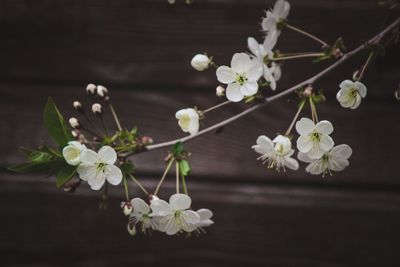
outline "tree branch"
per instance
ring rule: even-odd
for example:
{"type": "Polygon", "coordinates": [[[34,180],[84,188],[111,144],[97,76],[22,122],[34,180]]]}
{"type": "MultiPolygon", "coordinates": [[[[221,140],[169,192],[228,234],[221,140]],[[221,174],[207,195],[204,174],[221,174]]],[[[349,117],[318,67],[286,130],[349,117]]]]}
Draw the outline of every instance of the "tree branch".
{"type": "MultiPolygon", "coordinates": [[[[391,24],[364,44],[346,53],[338,60],[334,63],[317,74],[307,79],[302,82],[287,89],[273,96],[265,98],[265,102],[257,104],[249,108],[238,114],[220,122],[213,125],[200,131],[196,134],[176,139],[169,141],[151,145],[146,146],[146,150],[141,151],[143,152],[158,149],[171,146],[178,142],[187,142],[207,133],[229,124],[241,118],[254,111],[286,96],[300,88],[314,83],[318,80],[337,67],[362,50],[365,46],[365,44],[373,44],[378,41],[396,27],[400,24],[400,17],[391,24]]],[[[129,153],[121,156],[129,156],[135,153],[129,153]]]]}

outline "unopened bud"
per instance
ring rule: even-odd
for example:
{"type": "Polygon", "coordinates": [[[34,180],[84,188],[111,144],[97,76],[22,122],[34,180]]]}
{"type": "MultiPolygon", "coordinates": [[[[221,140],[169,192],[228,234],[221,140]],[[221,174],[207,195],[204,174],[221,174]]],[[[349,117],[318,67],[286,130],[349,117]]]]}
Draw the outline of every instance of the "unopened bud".
{"type": "Polygon", "coordinates": [[[123,202],[122,201],[121,206],[123,210],[123,212],[125,216],[129,216],[132,212],[133,208],[132,210],[132,206],[130,202],[123,202]]]}
{"type": "Polygon", "coordinates": [[[127,230],[128,232],[131,236],[135,236],[137,232],[136,229],[135,224],[129,224],[128,222],[127,226],[127,230]]]}
{"type": "Polygon", "coordinates": [[[198,71],[203,71],[208,68],[209,65],[211,61],[209,57],[203,54],[198,54],[194,56],[191,61],[191,66],[198,71]]]}
{"type": "Polygon", "coordinates": [[[313,90],[312,86],[309,86],[304,90],[303,95],[306,97],[310,97],[312,94],[312,90],[313,90]]]}
{"type": "Polygon", "coordinates": [[[74,101],[73,104],[74,109],[78,111],[82,111],[82,103],[78,101],[74,101]]]}
{"type": "Polygon", "coordinates": [[[102,106],[98,103],[96,103],[92,105],[92,112],[96,115],[102,115],[102,106]]]}
{"type": "Polygon", "coordinates": [[[75,129],[78,128],[79,128],[80,125],[78,119],[74,117],[72,117],[69,119],[69,123],[71,127],[75,129]]]}
{"type": "Polygon", "coordinates": [[[141,139],[141,143],[145,145],[151,144],[153,143],[153,139],[151,137],[147,136],[143,136],[141,139]]]}
{"type": "Polygon", "coordinates": [[[75,138],[76,138],[80,135],[79,134],[77,131],[73,130],[74,131],[71,131],[72,136],[75,138]]]}
{"type": "Polygon", "coordinates": [[[98,85],[97,88],[97,95],[102,98],[106,97],[108,93],[108,89],[105,87],[101,85],[98,85]]]}
{"type": "Polygon", "coordinates": [[[87,85],[86,90],[89,95],[95,95],[96,93],[96,85],[95,85],[91,83],[87,85]]]}
{"type": "Polygon", "coordinates": [[[216,95],[219,97],[221,97],[225,95],[225,88],[222,86],[218,86],[216,89],[216,95]]]}

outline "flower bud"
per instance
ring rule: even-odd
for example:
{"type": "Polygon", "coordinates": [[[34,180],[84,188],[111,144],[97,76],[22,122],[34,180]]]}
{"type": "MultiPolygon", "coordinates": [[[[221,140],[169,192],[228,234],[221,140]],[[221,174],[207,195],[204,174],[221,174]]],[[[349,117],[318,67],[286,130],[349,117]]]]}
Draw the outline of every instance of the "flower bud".
{"type": "Polygon", "coordinates": [[[88,94],[93,96],[94,95],[96,94],[96,85],[95,85],[91,83],[87,85],[86,90],[88,94]]]}
{"type": "Polygon", "coordinates": [[[209,57],[205,55],[201,54],[198,54],[194,56],[191,61],[191,66],[198,71],[203,71],[208,68],[209,65],[211,61],[209,57]]]}
{"type": "Polygon", "coordinates": [[[151,144],[153,143],[153,139],[151,137],[147,136],[143,136],[141,139],[141,143],[145,145],[151,144]]]}
{"type": "Polygon", "coordinates": [[[222,86],[218,86],[216,89],[216,95],[219,97],[221,97],[225,95],[225,88],[222,86]]]}
{"type": "Polygon", "coordinates": [[[74,130],[72,131],[71,132],[72,136],[75,138],[77,138],[79,135],[78,131],[74,130]]]}
{"type": "Polygon", "coordinates": [[[128,223],[127,225],[127,229],[128,233],[132,236],[135,236],[137,232],[136,229],[135,224],[132,224],[132,225],[128,223]]]}
{"type": "Polygon", "coordinates": [[[98,103],[96,103],[92,105],[92,112],[96,115],[102,115],[102,106],[98,103]]]}
{"type": "Polygon", "coordinates": [[[306,97],[310,97],[312,95],[313,87],[310,85],[308,86],[304,89],[303,96],[306,97]]]}
{"type": "Polygon", "coordinates": [[[82,111],[82,107],[83,107],[81,102],[77,101],[74,101],[73,104],[74,109],[78,111],[82,111]]]}
{"type": "Polygon", "coordinates": [[[123,210],[123,212],[125,216],[129,216],[132,212],[133,209],[131,203],[129,202],[123,202],[122,201],[121,206],[123,210]]]}
{"type": "Polygon", "coordinates": [[[80,125],[78,119],[74,117],[72,117],[69,119],[69,123],[71,127],[75,129],[78,128],[79,128],[80,125]]]}
{"type": "Polygon", "coordinates": [[[105,87],[101,85],[98,85],[97,88],[97,95],[102,98],[106,97],[108,93],[108,89],[105,87]]]}

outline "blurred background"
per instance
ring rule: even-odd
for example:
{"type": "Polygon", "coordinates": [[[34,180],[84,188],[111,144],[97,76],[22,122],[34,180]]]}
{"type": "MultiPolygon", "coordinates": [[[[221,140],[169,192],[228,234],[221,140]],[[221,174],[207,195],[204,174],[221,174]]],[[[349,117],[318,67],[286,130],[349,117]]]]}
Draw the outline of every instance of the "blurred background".
{"type": "MultiPolygon", "coordinates": [[[[256,161],[257,155],[250,148],[261,133],[270,136],[285,131],[297,107],[296,96],[276,102],[228,126],[219,134],[208,134],[187,144],[186,148],[191,151],[192,175],[187,179],[194,209],[206,207],[214,211],[215,225],[207,229],[207,234],[187,239],[183,236],[169,237],[163,234],[128,236],[125,219],[118,205],[123,198],[123,187],[111,187],[108,210],[99,210],[100,193],[92,191],[84,183],[73,195],[55,187],[53,178],[45,179],[41,176],[10,173],[5,167],[25,160],[18,146],[35,147],[50,141],[42,122],[42,109],[48,96],[52,96],[66,118],[73,115],[72,100],[80,100],[88,107],[91,102],[85,95],[85,85],[91,82],[107,86],[124,126],[138,126],[142,134],[149,135],[158,143],[183,136],[174,117],[175,110],[196,105],[200,108],[206,108],[223,101],[215,96],[216,79],[214,69],[200,73],[191,68],[190,61],[194,54],[206,52],[219,64],[229,64],[232,53],[246,51],[247,37],[254,36],[261,42],[260,23],[265,10],[274,4],[268,0],[197,0],[190,6],[178,0],[175,5],[168,4],[167,0],[35,0],[0,0],[0,114],[2,123],[0,129],[0,266],[301,266],[400,266],[400,182],[398,150],[400,146],[400,104],[392,95],[399,85],[400,50],[398,45],[389,47],[384,58],[378,58],[368,70],[364,81],[368,88],[367,98],[357,110],[341,109],[335,98],[339,82],[348,78],[365,61],[367,54],[361,53],[332,72],[316,84],[316,89],[323,89],[329,101],[318,107],[319,118],[331,120],[335,128],[333,138],[337,144],[347,143],[354,149],[350,167],[343,172],[323,178],[306,174],[303,165],[301,171],[280,173],[269,170],[256,161]]],[[[310,32],[331,43],[343,36],[347,48],[352,49],[378,32],[400,14],[381,7],[374,0],[291,0],[292,8],[289,17],[291,24],[310,32]]],[[[164,149],[141,154],[132,158],[137,168],[137,175],[146,186],[154,188],[164,168],[163,159],[168,151],[164,149]]],[[[333,61],[311,64],[310,58],[285,62],[277,90],[281,91],[311,76],[333,61]]],[[[276,46],[283,52],[319,51],[319,45],[296,33],[285,30],[276,46]]],[[[208,115],[203,127],[238,113],[246,108],[246,103],[229,105],[208,115]]],[[[165,199],[173,192],[174,180],[170,176],[160,194],[165,199]]],[[[131,195],[143,197],[132,184],[131,195]]],[[[106,117],[107,123],[113,125],[110,117],[106,117]]]]}

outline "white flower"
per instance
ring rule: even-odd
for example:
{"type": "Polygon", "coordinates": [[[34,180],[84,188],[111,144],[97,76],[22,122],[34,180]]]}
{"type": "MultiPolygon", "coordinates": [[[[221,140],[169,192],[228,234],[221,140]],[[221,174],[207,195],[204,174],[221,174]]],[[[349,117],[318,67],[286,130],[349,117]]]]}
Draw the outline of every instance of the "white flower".
{"type": "Polygon", "coordinates": [[[78,119],[74,117],[71,117],[68,121],[71,127],[75,129],[76,127],[77,129],[80,125],[78,119]]]}
{"type": "Polygon", "coordinates": [[[175,115],[176,119],[178,119],[178,123],[182,130],[184,132],[191,133],[189,134],[193,135],[197,133],[199,129],[199,115],[197,111],[195,109],[191,108],[186,108],[188,109],[184,109],[177,111],[175,115]]]}
{"type": "Polygon", "coordinates": [[[266,17],[263,19],[262,24],[262,29],[267,32],[272,32],[276,31],[281,32],[277,28],[277,24],[282,21],[286,19],[289,13],[290,9],[290,5],[287,1],[283,0],[278,0],[275,4],[273,9],[269,11],[267,11],[266,17]]]}
{"type": "Polygon", "coordinates": [[[74,101],[73,104],[74,109],[78,110],[78,111],[82,110],[82,103],[78,101],[74,101]]]}
{"type": "Polygon", "coordinates": [[[346,80],[342,82],[341,82],[339,86],[341,88],[338,92],[336,96],[337,99],[342,107],[348,108],[355,109],[359,106],[361,102],[361,98],[365,98],[367,93],[367,89],[365,85],[358,81],[354,82],[350,80],[346,80]]]}
{"type": "Polygon", "coordinates": [[[208,68],[209,65],[211,61],[209,57],[203,54],[198,54],[194,56],[191,61],[191,65],[195,70],[199,71],[203,71],[208,68]]]}
{"type": "Polygon", "coordinates": [[[224,87],[219,85],[216,89],[216,95],[219,97],[221,97],[225,95],[225,89],[224,87]]]}
{"type": "Polygon", "coordinates": [[[101,98],[105,97],[108,93],[108,89],[105,87],[101,85],[98,85],[97,88],[97,95],[101,97],[101,98]]]}
{"type": "Polygon", "coordinates": [[[86,89],[87,93],[92,95],[96,94],[96,85],[95,85],[91,83],[87,85],[86,89]]]}
{"type": "Polygon", "coordinates": [[[297,140],[297,147],[301,153],[306,153],[311,159],[318,159],[321,157],[334,146],[334,142],[329,135],[333,132],[333,127],[330,122],[325,120],[321,121],[316,124],[311,120],[307,118],[303,118],[296,123],[296,129],[300,136],[297,140]]]}
{"type": "Polygon", "coordinates": [[[106,180],[113,185],[117,185],[121,182],[122,178],[122,172],[118,167],[114,165],[117,159],[117,155],[115,151],[112,147],[108,146],[103,146],[97,154],[95,151],[89,149],[85,150],[81,153],[81,163],[78,167],[77,171],[81,179],[88,182],[92,190],[99,190],[104,184],[106,180]]]}
{"type": "Polygon", "coordinates": [[[257,93],[258,89],[258,85],[257,80],[261,77],[263,73],[263,69],[262,65],[257,60],[253,60],[245,53],[237,53],[233,55],[231,62],[231,67],[226,66],[222,66],[218,67],[216,73],[218,81],[222,83],[227,84],[226,93],[228,100],[235,102],[239,102],[246,96],[251,96],[257,93]]]}
{"type": "Polygon", "coordinates": [[[286,166],[290,169],[297,170],[299,166],[298,161],[290,157],[293,155],[294,151],[291,147],[291,143],[290,139],[284,136],[279,135],[272,141],[267,136],[263,135],[258,137],[256,143],[258,144],[251,147],[258,153],[262,155],[258,159],[263,161],[263,164],[267,163],[269,168],[276,168],[279,172],[282,168],[284,171],[286,166]]]}
{"type": "Polygon", "coordinates": [[[332,175],[331,171],[336,171],[336,172],[344,170],[349,164],[348,160],[352,154],[352,148],[346,144],[342,144],[334,147],[328,152],[323,155],[320,159],[312,159],[306,154],[299,152],[298,157],[299,160],[310,164],[306,167],[306,171],[314,175],[318,175],[322,174],[323,178],[328,172],[331,176],[332,175]]]}
{"type": "Polygon", "coordinates": [[[195,227],[200,221],[200,216],[195,212],[189,209],[191,205],[191,199],[188,195],[182,194],[175,194],[170,197],[168,204],[166,201],[159,199],[155,199],[151,201],[152,216],[157,216],[161,217],[159,221],[159,230],[166,233],[168,235],[173,235],[183,231],[188,232],[192,232],[197,228],[195,227]]]}
{"type": "Polygon", "coordinates": [[[102,113],[102,108],[101,104],[97,103],[94,103],[91,108],[93,113],[93,114],[97,115],[101,115],[102,113]]]}
{"type": "Polygon", "coordinates": [[[277,40],[277,36],[276,32],[268,33],[263,43],[264,44],[260,44],[252,37],[248,37],[248,47],[254,56],[255,60],[257,60],[263,67],[263,76],[265,80],[269,82],[272,90],[276,90],[276,81],[280,80],[281,74],[281,70],[279,64],[273,62],[269,63],[269,67],[266,63],[265,65],[266,60],[273,59],[273,54],[272,50],[275,45],[277,40]]]}
{"type": "Polygon", "coordinates": [[[196,226],[199,227],[207,227],[213,224],[215,222],[211,220],[211,219],[213,215],[212,211],[208,209],[204,209],[204,208],[196,211],[196,212],[199,216],[200,217],[200,221],[198,222],[196,226]]]}
{"type": "Polygon", "coordinates": [[[131,214],[131,219],[132,217],[134,223],[136,224],[140,223],[141,225],[141,230],[144,234],[147,231],[154,230],[158,228],[157,221],[151,214],[151,210],[149,205],[143,200],[139,198],[135,198],[131,200],[131,204],[133,208],[133,212],[131,214]]]}
{"type": "Polygon", "coordinates": [[[80,164],[81,162],[81,153],[85,150],[87,149],[86,146],[77,141],[70,141],[66,147],[64,147],[62,152],[63,156],[67,163],[73,166],[76,166],[80,164]]]}

